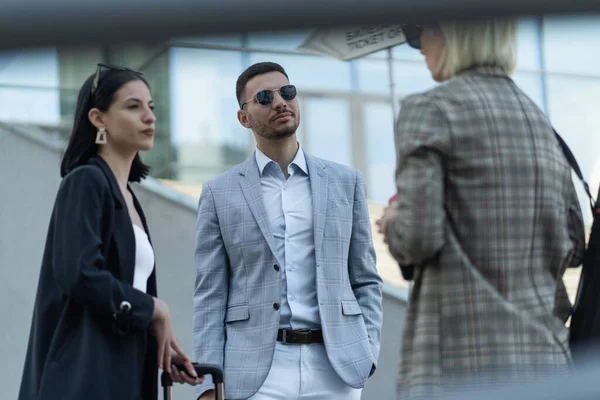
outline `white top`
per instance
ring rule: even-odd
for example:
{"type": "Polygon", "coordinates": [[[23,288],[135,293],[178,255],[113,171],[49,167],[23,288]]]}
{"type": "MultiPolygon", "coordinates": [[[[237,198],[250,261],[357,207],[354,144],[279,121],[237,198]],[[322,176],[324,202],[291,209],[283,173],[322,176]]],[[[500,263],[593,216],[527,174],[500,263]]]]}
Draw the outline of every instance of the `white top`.
{"type": "Polygon", "coordinates": [[[149,241],[149,239],[144,229],[133,223],[136,242],[136,251],[135,268],[133,286],[140,291],[147,292],[147,282],[154,269],[155,257],[153,249],[149,241]]]}

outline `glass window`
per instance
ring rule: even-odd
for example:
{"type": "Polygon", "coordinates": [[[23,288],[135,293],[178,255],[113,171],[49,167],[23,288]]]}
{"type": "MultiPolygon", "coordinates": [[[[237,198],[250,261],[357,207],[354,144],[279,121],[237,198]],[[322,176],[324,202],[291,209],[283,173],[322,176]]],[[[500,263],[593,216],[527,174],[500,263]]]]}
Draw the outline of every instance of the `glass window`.
{"type": "Polygon", "coordinates": [[[0,120],[10,122],[55,125],[60,122],[60,101],[58,89],[45,89],[21,87],[8,87],[0,84],[0,120]]]}
{"type": "Polygon", "coordinates": [[[521,18],[518,22],[517,51],[517,68],[540,70],[539,37],[539,20],[532,18],[521,18]]]}
{"type": "MultiPolygon", "coordinates": [[[[388,56],[388,50],[386,49],[369,54],[363,58],[372,59],[383,59],[387,60],[388,56]]],[[[394,54],[395,53],[392,53],[392,57],[394,54]]]]}
{"type": "Polygon", "coordinates": [[[389,72],[387,61],[374,59],[365,58],[354,61],[354,65],[358,79],[358,90],[362,92],[389,95],[390,91],[389,72]]]}
{"type": "Polygon", "coordinates": [[[288,51],[295,51],[309,35],[311,31],[304,30],[299,31],[277,32],[271,32],[249,33],[247,36],[247,47],[253,49],[283,50],[288,51]]]}
{"type": "Polygon", "coordinates": [[[395,193],[396,189],[394,179],[394,173],[396,166],[396,158],[394,140],[394,123],[392,113],[391,105],[387,103],[369,103],[364,105],[364,120],[366,143],[366,152],[367,174],[365,178],[367,186],[367,196],[370,201],[381,203],[387,203],[388,199],[395,193]]]}
{"type": "Polygon", "coordinates": [[[309,154],[345,165],[352,165],[352,144],[351,117],[349,101],[337,99],[319,98],[308,98],[304,97],[302,102],[303,106],[301,113],[304,126],[303,131],[303,146],[309,154]]]}
{"type": "Polygon", "coordinates": [[[402,60],[415,61],[419,61],[424,63],[424,57],[418,49],[414,49],[405,43],[394,47],[392,51],[393,51],[393,57],[402,60]]]}
{"type": "MultiPolygon", "coordinates": [[[[600,145],[600,115],[598,111],[600,107],[600,79],[595,79],[576,77],[572,77],[550,74],[548,78],[548,98],[549,114],[554,126],[568,144],[579,163],[583,173],[591,185],[593,193],[596,194],[600,180],[600,153],[598,149],[600,145]]],[[[583,214],[587,222],[592,223],[587,200],[580,184],[576,184],[582,206],[583,214]]]]}
{"type": "Polygon", "coordinates": [[[600,76],[600,16],[590,16],[564,17],[544,17],[544,40],[545,66],[548,71],[555,72],[586,74],[600,76]]]}
{"type": "Polygon", "coordinates": [[[243,161],[247,157],[250,146],[250,133],[238,123],[237,116],[238,105],[235,94],[235,83],[242,70],[242,61],[241,54],[236,52],[178,48],[172,50],[170,61],[171,93],[171,125],[172,139],[178,155],[178,178],[185,181],[200,183],[243,161]]]}
{"type": "Polygon", "coordinates": [[[334,91],[351,91],[350,62],[339,61],[335,59],[317,56],[301,55],[270,54],[258,53],[251,53],[249,60],[250,64],[259,62],[270,61],[278,63],[283,66],[289,76],[291,82],[297,86],[300,91],[303,89],[325,91],[329,90],[334,91]]]}
{"type": "Polygon", "coordinates": [[[532,72],[524,71],[516,71],[512,77],[515,82],[523,92],[529,96],[538,106],[542,110],[546,112],[545,108],[543,92],[542,81],[541,73],[532,72]]]}
{"type": "Polygon", "coordinates": [[[0,120],[14,122],[48,124],[58,124],[60,120],[60,99],[57,54],[55,49],[39,49],[37,50],[20,50],[0,53],[0,120]]]}
{"type": "Polygon", "coordinates": [[[422,92],[434,87],[438,84],[433,80],[423,58],[420,62],[394,62],[395,93],[402,98],[407,95],[422,92]]]}
{"type": "Polygon", "coordinates": [[[59,84],[57,54],[56,49],[23,50],[0,53],[0,84],[39,86],[56,88],[59,84]]]}

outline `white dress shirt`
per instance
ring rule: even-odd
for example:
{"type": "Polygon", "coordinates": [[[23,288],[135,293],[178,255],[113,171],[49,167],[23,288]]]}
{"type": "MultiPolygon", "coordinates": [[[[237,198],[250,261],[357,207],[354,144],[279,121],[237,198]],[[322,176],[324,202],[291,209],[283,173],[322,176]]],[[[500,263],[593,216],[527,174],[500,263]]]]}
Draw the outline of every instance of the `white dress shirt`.
{"type": "Polygon", "coordinates": [[[288,168],[289,177],[286,179],[279,165],[257,149],[255,154],[260,174],[264,204],[273,234],[277,253],[276,257],[284,263],[281,267],[282,295],[280,313],[280,328],[296,329],[319,328],[320,324],[316,287],[316,268],[312,195],[308,168],[302,148],[299,146],[296,156],[288,168]]]}

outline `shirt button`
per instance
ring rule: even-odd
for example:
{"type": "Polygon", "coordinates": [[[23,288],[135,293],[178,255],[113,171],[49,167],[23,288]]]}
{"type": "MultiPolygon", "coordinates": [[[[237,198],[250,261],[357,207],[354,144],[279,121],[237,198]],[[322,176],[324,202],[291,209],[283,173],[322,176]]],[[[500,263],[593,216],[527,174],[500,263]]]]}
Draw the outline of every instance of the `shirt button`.
{"type": "Polygon", "coordinates": [[[275,271],[279,271],[280,269],[279,265],[275,264],[274,267],[275,271]]]}
{"type": "Polygon", "coordinates": [[[278,304],[277,302],[273,304],[273,308],[276,310],[279,310],[280,307],[279,302],[278,304]]]}

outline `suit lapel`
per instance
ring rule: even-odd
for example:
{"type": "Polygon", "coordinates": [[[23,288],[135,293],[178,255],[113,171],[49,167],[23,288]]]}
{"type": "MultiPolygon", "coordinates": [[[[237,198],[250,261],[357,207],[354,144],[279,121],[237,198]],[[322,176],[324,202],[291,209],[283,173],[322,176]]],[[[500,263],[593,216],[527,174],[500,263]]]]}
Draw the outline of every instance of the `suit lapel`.
{"type": "MultiPolygon", "coordinates": [[[[240,184],[242,192],[251,211],[273,255],[277,258],[277,254],[272,231],[264,205],[261,182],[257,162],[253,155],[247,162],[245,166],[240,172],[240,184]]],[[[281,264],[281,259],[277,261],[281,264]]]]}
{"type": "Polygon", "coordinates": [[[319,160],[305,154],[307,165],[309,172],[312,196],[314,233],[315,253],[317,261],[321,258],[321,244],[323,239],[327,207],[328,197],[328,177],[324,170],[326,169],[319,160]]]}
{"type": "Polygon", "coordinates": [[[94,157],[89,161],[100,168],[106,177],[110,185],[115,204],[115,212],[112,232],[119,262],[119,266],[120,278],[128,283],[133,284],[135,265],[136,242],[132,224],[126,205],[125,200],[122,195],[115,177],[107,163],[99,157],[94,157]]]}

